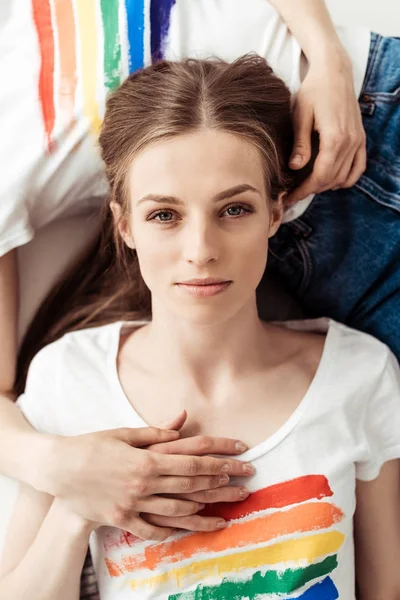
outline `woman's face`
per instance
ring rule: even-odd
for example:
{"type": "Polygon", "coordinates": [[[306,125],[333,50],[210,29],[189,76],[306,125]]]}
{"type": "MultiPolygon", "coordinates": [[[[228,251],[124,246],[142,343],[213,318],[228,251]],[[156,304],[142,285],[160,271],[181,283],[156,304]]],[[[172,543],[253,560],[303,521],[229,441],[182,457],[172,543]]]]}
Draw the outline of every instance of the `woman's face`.
{"type": "Polygon", "coordinates": [[[272,210],[266,194],[261,157],[259,152],[253,145],[229,133],[211,130],[205,130],[179,136],[150,146],[136,156],[129,171],[130,213],[127,223],[121,225],[121,230],[127,243],[136,248],[142,276],[151,291],[153,311],[159,306],[171,311],[177,316],[203,324],[211,324],[231,318],[249,303],[255,303],[255,292],[266,266],[269,237],[274,234],[280,224],[281,210],[272,210]]]}

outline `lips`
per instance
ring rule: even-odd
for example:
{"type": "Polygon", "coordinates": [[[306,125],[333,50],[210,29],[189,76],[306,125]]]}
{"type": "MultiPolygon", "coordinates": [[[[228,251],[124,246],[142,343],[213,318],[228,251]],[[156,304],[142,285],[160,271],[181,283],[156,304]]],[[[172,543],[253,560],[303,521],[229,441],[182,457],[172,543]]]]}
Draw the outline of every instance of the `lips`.
{"type": "Polygon", "coordinates": [[[219,284],[232,283],[228,280],[226,280],[219,278],[194,278],[196,279],[191,279],[186,281],[180,282],[177,284],[180,285],[198,286],[215,285],[219,284]]]}
{"type": "Polygon", "coordinates": [[[177,286],[185,292],[192,296],[205,297],[214,296],[223,292],[231,285],[232,281],[230,281],[214,278],[204,278],[202,279],[193,279],[177,284],[177,286]]]}

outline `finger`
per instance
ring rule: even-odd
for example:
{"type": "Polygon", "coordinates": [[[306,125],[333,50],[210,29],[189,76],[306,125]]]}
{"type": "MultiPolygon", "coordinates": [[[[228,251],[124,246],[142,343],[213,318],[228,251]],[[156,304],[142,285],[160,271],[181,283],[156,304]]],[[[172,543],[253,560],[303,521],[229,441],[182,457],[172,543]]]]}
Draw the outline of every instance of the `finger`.
{"type": "Polygon", "coordinates": [[[180,430],[183,426],[187,419],[187,412],[186,410],[182,410],[174,419],[167,421],[163,422],[158,426],[163,429],[176,430],[180,430]]]}
{"type": "Polygon", "coordinates": [[[151,515],[143,514],[143,516],[149,523],[160,526],[165,524],[171,527],[193,531],[202,531],[206,532],[213,531],[227,527],[227,522],[225,520],[218,517],[201,517],[197,515],[176,518],[172,517],[160,517],[156,515],[151,515]]]}
{"type": "Polygon", "coordinates": [[[312,149],[311,142],[311,138],[313,127],[314,118],[312,109],[304,109],[301,105],[296,103],[293,113],[294,143],[289,163],[289,167],[294,170],[299,169],[306,165],[310,161],[312,149]]]}
{"type": "Polygon", "coordinates": [[[152,496],[144,500],[140,501],[135,504],[135,510],[141,513],[144,512],[152,514],[173,517],[178,517],[191,515],[197,513],[204,508],[204,503],[174,498],[167,498],[155,496],[152,496]]]}
{"type": "Polygon", "coordinates": [[[169,430],[152,427],[144,427],[142,428],[122,428],[116,432],[118,432],[118,437],[132,446],[139,447],[147,446],[152,444],[166,442],[174,440],[179,437],[179,432],[173,430],[169,430]]]}
{"type": "Polygon", "coordinates": [[[148,482],[145,495],[149,496],[155,494],[173,494],[190,493],[202,490],[217,488],[228,484],[230,479],[228,475],[224,474],[214,476],[180,477],[168,476],[160,477],[155,480],[148,482]]]}
{"type": "Polygon", "coordinates": [[[165,528],[163,525],[157,526],[157,524],[152,524],[139,517],[135,517],[122,528],[131,533],[131,534],[144,540],[148,540],[163,541],[170,537],[174,531],[174,527],[166,525],[165,528]]]}
{"type": "Polygon", "coordinates": [[[204,504],[209,504],[223,502],[238,502],[246,499],[250,494],[246,487],[230,486],[227,486],[209,490],[204,490],[187,494],[173,495],[173,497],[178,497],[184,499],[190,500],[204,504]]]}
{"type": "Polygon", "coordinates": [[[339,171],[334,179],[326,184],[321,186],[319,193],[323,192],[323,191],[339,189],[343,184],[346,180],[351,170],[353,162],[354,156],[354,150],[347,154],[345,159],[342,164],[339,171]]]}
{"type": "Polygon", "coordinates": [[[341,187],[345,188],[349,188],[353,186],[359,179],[366,169],[367,163],[367,156],[365,144],[363,144],[359,149],[356,154],[353,164],[352,168],[346,180],[341,187]]]}
{"type": "Polygon", "coordinates": [[[157,460],[157,473],[160,475],[176,475],[183,476],[214,475],[225,473],[236,476],[249,476],[254,474],[254,468],[251,464],[234,459],[229,459],[217,458],[209,456],[205,457],[171,455],[158,455],[157,460]]]}
{"type": "Polygon", "coordinates": [[[192,436],[194,437],[185,438],[170,442],[154,445],[147,448],[150,450],[165,454],[176,454],[199,456],[211,454],[225,454],[229,455],[242,453],[249,448],[241,441],[229,438],[221,438],[209,436],[192,436]]]}
{"type": "MultiPolygon", "coordinates": [[[[290,205],[307,197],[312,194],[315,194],[321,192],[323,188],[328,187],[332,183],[340,168],[335,162],[336,158],[336,153],[325,152],[323,155],[321,151],[317,157],[311,175],[297,188],[287,197],[287,204],[290,205]]],[[[342,163],[340,160],[340,167],[342,163]]]]}

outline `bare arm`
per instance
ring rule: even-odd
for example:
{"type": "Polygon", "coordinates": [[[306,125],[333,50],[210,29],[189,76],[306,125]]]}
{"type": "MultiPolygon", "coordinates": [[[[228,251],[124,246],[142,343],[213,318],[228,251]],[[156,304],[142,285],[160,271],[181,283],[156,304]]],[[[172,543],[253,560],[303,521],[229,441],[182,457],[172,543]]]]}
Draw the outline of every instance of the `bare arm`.
{"type": "Polygon", "coordinates": [[[11,393],[14,383],[16,368],[17,340],[18,289],[17,266],[16,252],[12,251],[0,258],[0,326],[2,346],[2,355],[0,363],[0,390],[6,393],[11,393]]]}
{"type": "Polygon", "coordinates": [[[270,0],[271,4],[276,8],[299,43],[309,62],[319,62],[328,58],[331,60],[336,57],[342,60],[344,59],[349,60],[337,34],[324,0],[270,0]]]}
{"type": "Polygon", "coordinates": [[[16,250],[0,257],[0,321],[1,343],[0,376],[0,473],[38,486],[40,480],[36,480],[37,472],[36,464],[45,464],[44,458],[48,447],[48,439],[34,431],[21,414],[13,402],[15,399],[12,393],[16,369],[17,345],[18,286],[17,263],[16,250]],[[30,452],[25,452],[28,447],[30,452]]]}
{"type": "Polygon", "coordinates": [[[366,139],[359,107],[354,88],[352,63],[338,36],[327,9],[323,0],[271,0],[298,42],[308,60],[309,68],[295,100],[293,112],[293,121],[295,138],[289,165],[293,169],[300,169],[308,163],[311,157],[311,131],[317,131],[319,135],[319,151],[311,174],[288,198],[289,203],[293,203],[304,198],[313,193],[319,193],[329,189],[348,188],[355,184],[366,168],[366,139]]]}
{"type": "Polygon", "coordinates": [[[63,501],[54,500],[51,496],[37,492],[26,486],[22,486],[8,532],[0,567],[0,598],[17,598],[23,600],[78,600],[81,573],[88,546],[90,533],[95,526],[67,509],[63,501]]]}
{"type": "Polygon", "coordinates": [[[379,475],[375,480],[368,482],[358,481],[356,490],[357,502],[355,521],[356,571],[358,586],[358,600],[400,600],[400,510],[400,460],[394,460],[384,464],[379,475]]]}

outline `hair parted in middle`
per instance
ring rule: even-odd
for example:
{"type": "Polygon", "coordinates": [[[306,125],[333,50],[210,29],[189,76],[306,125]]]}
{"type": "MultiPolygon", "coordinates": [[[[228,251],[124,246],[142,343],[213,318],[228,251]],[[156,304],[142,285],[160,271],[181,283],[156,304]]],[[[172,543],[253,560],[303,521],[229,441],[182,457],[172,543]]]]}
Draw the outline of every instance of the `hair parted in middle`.
{"type": "MultiPolygon", "coordinates": [[[[134,157],[151,144],[187,133],[208,129],[231,133],[250,143],[259,150],[263,165],[266,191],[272,206],[280,192],[292,190],[307,173],[290,171],[288,164],[293,142],[290,92],[282,80],[276,76],[266,60],[254,54],[248,54],[230,63],[217,59],[202,60],[162,61],[132,73],[108,99],[99,141],[100,148],[109,184],[109,195],[103,207],[101,232],[58,283],[41,306],[26,335],[20,353],[16,391],[22,392],[29,363],[39,349],[70,331],[125,320],[147,319],[151,317],[151,300],[150,293],[141,276],[136,253],[123,242],[110,209],[110,201],[120,205],[122,214],[129,212],[128,172],[134,157]]],[[[157,177],[157,164],[153,172],[157,177]]]]}

